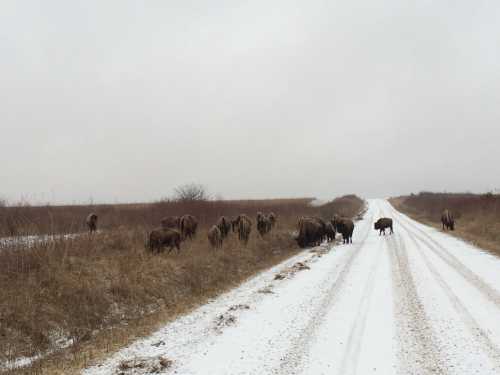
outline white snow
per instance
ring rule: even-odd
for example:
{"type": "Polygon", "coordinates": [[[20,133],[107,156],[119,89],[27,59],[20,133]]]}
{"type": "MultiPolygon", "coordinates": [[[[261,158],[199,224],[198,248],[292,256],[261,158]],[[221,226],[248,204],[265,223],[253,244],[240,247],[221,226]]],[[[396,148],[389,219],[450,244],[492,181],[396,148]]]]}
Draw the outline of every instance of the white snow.
{"type": "MultiPolygon", "coordinates": [[[[462,241],[418,223],[399,213],[385,200],[372,200],[363,220],[356,224],[354,245],[337,245],[322,255],[306,250],[280,265],[260,274],[232,291],[167,325],[149,337],[138,341],[118,352],[103,363],[85,370],[84,375],[119,374],[118,367],[123,360],[165,357],[172,361],[172,366],[160,371],[173,374],[336,374],[340,375],[363,374],[500,374],[500,260],[462,241]],[[373,222],[381,216],[393,217],[395,234],[380,237],[373,227],[373,222]],[[305,263],[310,269],[299,270],[282,280],[275,280],[274,275],[298,262],[305,263]]],[[[144,373],[138,368],[123,373],[144,373]]]]}
{"type": "MultiPolygon", "coordinates": [[[[35,244],[46,243],[56,241],[74,239],[83,235],[88,232],[81,232],[79,233],[57,234],[33,235],[18,236],[6,237],[0,237],[0,250],[5,247],[20,246],[24,248],[32,248],[35,244]]],[[[101,233],[100,229],[95,233],[101,233]]]]}

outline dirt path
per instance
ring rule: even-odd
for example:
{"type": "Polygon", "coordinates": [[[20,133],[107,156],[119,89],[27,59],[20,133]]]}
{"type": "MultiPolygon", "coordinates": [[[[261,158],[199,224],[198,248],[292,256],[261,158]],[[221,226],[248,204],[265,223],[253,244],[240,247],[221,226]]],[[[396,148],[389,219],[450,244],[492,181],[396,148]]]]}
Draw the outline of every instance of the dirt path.
{"type": "Polygon", "coordinates": [[[147,374],[155,371],[168,374],[331,374],[347,375],[384,374],[500,374],[500,260],[482,252],[477,248],[418,223],[399,213],[385,200],[372,200],[363,220],[357,223],[353,245],[324,246],[301,254],[257,276],[241,286],[114,355],[104,363],[86,370],[85,375],[112,374],[147,374]],[[380,236],[373,229],[373,221],[382,216],[394,218],[395,235],[380,236]]]}

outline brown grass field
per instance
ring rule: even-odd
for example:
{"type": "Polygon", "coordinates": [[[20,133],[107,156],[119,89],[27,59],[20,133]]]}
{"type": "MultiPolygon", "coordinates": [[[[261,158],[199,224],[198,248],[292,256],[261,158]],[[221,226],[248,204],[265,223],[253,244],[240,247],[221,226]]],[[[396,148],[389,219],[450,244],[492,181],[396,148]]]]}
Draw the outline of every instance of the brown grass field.
{"type": "Polygon", "coordinates": [[[8,371],[14,374],[71,374],[111,353],[135,339],[150,333],[163,324],[242,282],[256,273],[280,262],[297,253],[299,249],[292,235],[299,216],[308,215],[330,217],[335,213],[353,217],[363,208],[364,202],[355,196],[346,196],[319,207],[309,206],[311,199],[245,201],[169,202],[150,204],[52,207],[4,207],[0,209],[0,233],[10,236],[24,234],[68,233],[84,231],[83,221],[88,212],[93,211],[99,214],[101,232],[92,236],[86,234],[72,239],[57,240],[32,246],[13,245],[0,249],[0,363],[20,357],[29,357],[57,350],[27,368],[8,371]],[[278,217],[278,227],[262,239],[254,229],[247,247],[242,246],[233,234],[225,241],[222,249],[215,251],[210,248],[206,236],[207,228],[222,214],[232,216],[243,212],[255,218],[256,211],[274,211],[278,217]],[[160,217],[179,214],[190,213],[199,218],[200,226],[196,239],[183,242],[180,253],[153,255],[145,250],[144,245],[147,231],[159,223],[160,217]],[[73,344],[64,349],[55,350],[69,341],[73,344]]]}
{"type": "Polygon", "coordinates": [[[419,221],[437,228],[441,229],[441,214],[444,209],[449,209],[454,214],[456,226],[456,230],[450,233],[466,240],[478,246],[487,250],[496,255],[500,256],[500,195],[488,193],[486,194],[466,194],[432,193],[424,192],[416,195],[406,196],[391,199],[390,202],[400,211],[419,221]]]}

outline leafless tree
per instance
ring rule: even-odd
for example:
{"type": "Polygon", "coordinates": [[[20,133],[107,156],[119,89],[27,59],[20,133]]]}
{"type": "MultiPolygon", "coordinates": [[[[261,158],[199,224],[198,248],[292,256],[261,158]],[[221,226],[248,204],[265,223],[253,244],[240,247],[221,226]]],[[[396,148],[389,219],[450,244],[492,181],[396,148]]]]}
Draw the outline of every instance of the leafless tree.
{"type": "Polygon", "coordinates": [[[209,195],[206,188],[201,184],[191,183],[189,184],[182,185],[174,189],[174,200],[183,202],[196,201],[206,201],[210,199],[209,195]]]}

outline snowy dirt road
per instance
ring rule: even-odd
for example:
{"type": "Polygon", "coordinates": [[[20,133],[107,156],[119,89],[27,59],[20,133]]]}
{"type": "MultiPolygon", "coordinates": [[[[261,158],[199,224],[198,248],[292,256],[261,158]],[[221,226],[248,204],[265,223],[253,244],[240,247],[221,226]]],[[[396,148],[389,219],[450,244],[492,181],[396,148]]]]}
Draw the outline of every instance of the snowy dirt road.
{"type": "Polygon", "coordinates": [[[156,368],[160,373],[185,374],[337,374],[342,375],[361,374],[500,374],[500,260],[466,243],[418,223],[399,213],[385,200],[372,200],[363,220],[356,225],[353,245],[340,245],[305,251],[274,268],[260,274],[236,289],[166,326],[148,338],[141,340],[122,350],[102,364],[85,370],[86,375],[111,374],[144,374],[155,371],[153,363],[161,356],[173,362],[156,368]],[[379,237],[372,223],[381,216],[393,217],[395,234],[379,237]],[[138,360],[125,366],[124,361],[138,360]]]}

